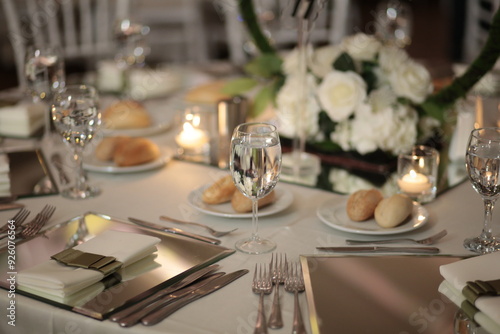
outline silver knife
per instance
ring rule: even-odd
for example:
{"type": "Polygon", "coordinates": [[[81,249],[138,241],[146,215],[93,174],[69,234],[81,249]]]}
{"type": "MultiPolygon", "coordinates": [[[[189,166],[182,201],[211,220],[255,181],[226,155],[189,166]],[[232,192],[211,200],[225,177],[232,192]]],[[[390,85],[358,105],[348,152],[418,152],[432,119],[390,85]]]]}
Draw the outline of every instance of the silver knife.
{"type": "Polygon", "coordinates": [[[426,253],[435,254],[440,252],[439,248],[431,247],[397,247],[375,246],[360,246],[356,247],[316,247],[316,249],[325,251],[340,252],[348,253],[365,252],[385,252],[408,253],[426,253]]]}
{"type": "Polygon", "coordinates": [[[165,227],[161,225],[134,218],[128,217],[129,221],[139,225],[144,226],[162,231],[169,233],[180,235],[195,239],[213,244],[219,245],[221,242],[220,240],[209,237],[207,237],[192,233],[181,230],[181,229],[169,227],[165,227]]]}
{"type": "Polygon", "coordinates": [[[226,273],[223,272],[219,272],[210,274],[203,277],[191,285],[185,287],[148,304],[139,310],[119,320],[118,322],[121,327],[129,327],[134,325],[138,323],[142,318],[163,307],[171,303],[177,299],[189,294],[193,291],[200,288],[205,285],[221,277],[226,273]]]}
{"type": "Polygon", "coordinates": [[[216,270],[220,267],[217,263],[212,265],[196,271],[177,282],[169,286],[150,295],[144,299],[139,302],[128,307],[123,310],[112,315],[109,319],[115,322],[120,320],[141,309],[147,305],[159,299],[185,287],[202,277],[216,270]]]}
{"type": "Polygon", "coordinates": [[[0,203],[0,211],[7,210],[15,209],[24,207],[24,204],[18,203],[0,203]]]}
{"type": "Polygon", "coordinates": [[[223,287],[249,272],[249,270],[243,269],[218,278],[185,296],[164,307],[163,307],[141,319],[141,323],[144,325],[149,326],[153,325],[161,321],[179,309],[193,301],[209,294],[223,287]]]}

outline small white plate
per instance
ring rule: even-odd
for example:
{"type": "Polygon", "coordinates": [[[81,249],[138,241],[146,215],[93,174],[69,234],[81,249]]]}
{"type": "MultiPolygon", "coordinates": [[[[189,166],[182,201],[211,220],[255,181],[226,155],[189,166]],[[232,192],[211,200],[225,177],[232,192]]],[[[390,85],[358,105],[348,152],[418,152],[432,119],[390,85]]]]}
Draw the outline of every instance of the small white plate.
{"type": "Polygon", "coordinates": [[[130,173],[141,172],[155,169],[163,166],[170,161],[173,155],[171,151],[166,149],[162,149],[161,156],[157,159],[148,163],[132,166],[127,166],[123,167],[115,165],[113,162],[107,162],[98,160],[92,153],[88,157],[84,157],[83,168],[88,171],[106,173],[130,173]]]}
{"type": "Polygon", "coordinates": [[[421,227],[427,223],[428,219],[428,212],[423,206],[416,202],[413,203],[413,210],[411,216],[403,223],[393,228],[384,228],[378,225],[374,219],[372,219],[362,222],[356,222],[351,220],[348,216],[346,210],[347,199],[342,201],[332,200],[327,201],[318,207],[317,211],[317,215],[322,222],[331,227],[338,230],[351,233],[370,235],[387,235],[403,233],[414,230],[421,227]]]}
{"type": "MultiPolygon", "coordinates": [[[[203,202],[202,197],[203,191],[211,185],[206,185],[191,192],[188,196],[188,203],[194,208],[203,213],[215,216],[230,218],[251,218],[253,213],[236,213],[229,202],[215,205],[210,205],[203,202]]],[[[293,196],[290,192],[282,190],[283,189],[275,188],[276,196],[276,201],[272,204],[258,210],[258,217],[268,216],[282,211],[289,207],[293,201],[293,196]]]]}

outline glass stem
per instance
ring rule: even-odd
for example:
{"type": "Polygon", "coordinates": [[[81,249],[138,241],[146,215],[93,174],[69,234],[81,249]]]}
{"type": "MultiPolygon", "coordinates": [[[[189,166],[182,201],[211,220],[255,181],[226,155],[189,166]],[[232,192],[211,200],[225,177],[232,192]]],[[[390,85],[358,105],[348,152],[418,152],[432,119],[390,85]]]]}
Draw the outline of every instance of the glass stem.
{"type": "Polygon", "coordinates": [[[85,172],[83,168],[83,163],[82,156],[83,150],[80,146],[75,146],[73,154],[73,158],[75,163],[76,171],[76,176],[75,189],[79,191],[84,191],[85,189],[86,180],[86,176],[85,172]]]}
{"type": "Polygon", "coordinates": [[[486,199],[484,199],[484,221],[483,230],[481,234],[480,238],[484,240],[488,240],[492,238],[492,214],[495,202],[494,200],[486,199]]]}
{"type": "Polygon", "coordinates": [[[257,240],[259,239],[258,234],[258,199],[256,198],[252,198],[252,231],[253,229],[252,236],[252,240],[257,240]]]}

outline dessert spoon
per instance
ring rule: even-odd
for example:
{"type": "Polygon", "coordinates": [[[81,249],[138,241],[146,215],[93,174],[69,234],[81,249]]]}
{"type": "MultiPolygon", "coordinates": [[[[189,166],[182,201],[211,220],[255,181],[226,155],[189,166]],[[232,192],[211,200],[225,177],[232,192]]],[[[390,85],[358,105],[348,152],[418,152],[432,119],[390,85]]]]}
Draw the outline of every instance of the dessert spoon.
{"type": "Polygon", "coordinates": [[[367,244],[377,244],[388,243],[407,242],[411,242],[426,245],[430,245],[434,243],[442,238],[447,234],[447,230],[443,230],[436,234],[426,238],[418,240],[409,238],[404,238],[377,240],[353,240],[347,239],[346,242],[348,245],[367,244]]]}

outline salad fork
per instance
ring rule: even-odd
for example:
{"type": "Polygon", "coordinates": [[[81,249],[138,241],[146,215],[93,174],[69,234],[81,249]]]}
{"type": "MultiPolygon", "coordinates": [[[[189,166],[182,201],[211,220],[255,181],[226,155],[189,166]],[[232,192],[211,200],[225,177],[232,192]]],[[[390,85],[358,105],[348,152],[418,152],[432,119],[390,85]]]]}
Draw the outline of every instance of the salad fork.
{"type": "Polygon", "coordinates": [[[264,265],[258,267],[256,264],[255,268],[254,275],[252,283],[252,291],[255,293],[260,295],[259,300],[258,314],[254,332],[254,334],[267,334],[267,327],[265,314],[264,309],[264,294],[270,294],[272,290],[272,283],[271,274],[267,272],[267,271],[264,265]]]}
{"type": "Polygon", "coordinates": [[[22,238],[26,239],[27,238],[32,237],[37,234],[53,214],[56,208],[50,205],[46,205],[41,212],[37,214],[33,220],[29,223],[25,225],[20,234],[22,238]]]}
{"type": "Polygon", "coordinates": [[[1,227],[0,229],[0,233],[6,233],[9,229],[9,222],[13,220],[13,223],[16,229],[23,223],[30,213],[31,212],[24,208],[19,211],[10,219],[8,223],[1,227]]]}
{"type": "Polygon", "coordinates": [[[275,329],[283,327],[283,323],[282,318],[279,296],[279,285],[285,283],[285,279],[288,265],[286,255],[280,254],[278,260],[278,255],[272,254],[271,262],[269,268],[271,275],[273,284],[275,285],[275,289],[274,294],[271,312],[268,323],[269,328],[275,329]]]}
{"type": "Polygon", "coordinates": [[[164,215],[159,217],[161,218],[160,219],[167,221],[173,222],[175,223],[192,225],[202,227],[206,229],[212,236],[217,237],[221,237],[226,235],[237,230],[237,228],[229,231],[217,231],[214,229],[206,225],[200,223],[185,221],[174,218],[168,217],[164,215]]]}
{"type": "Polygon", "coordinates": [[[411,242],[426,245],[430,245],[434,243],[442,238],[447,234],[447,230],[443,230],[438,233],[429,237],[423,239],[417,240],[409,238],[386,239],[382,240],[373,240],[369,241],[363,240],[351,240],[349,239],[345,242],[350,245],[363,244],[379,244],[388,243],[407,242],[411,242]]]}
{"type": "Polygon", "coordinates": [[[294,314],[292,332],[294,334],[306,334],[306,332],[299,304],[298,293],[305,291],[305,286],[303,278],[300,264],[296,262],[291,264],[285,281],[285,290],[294,294],[294,314]]]}

